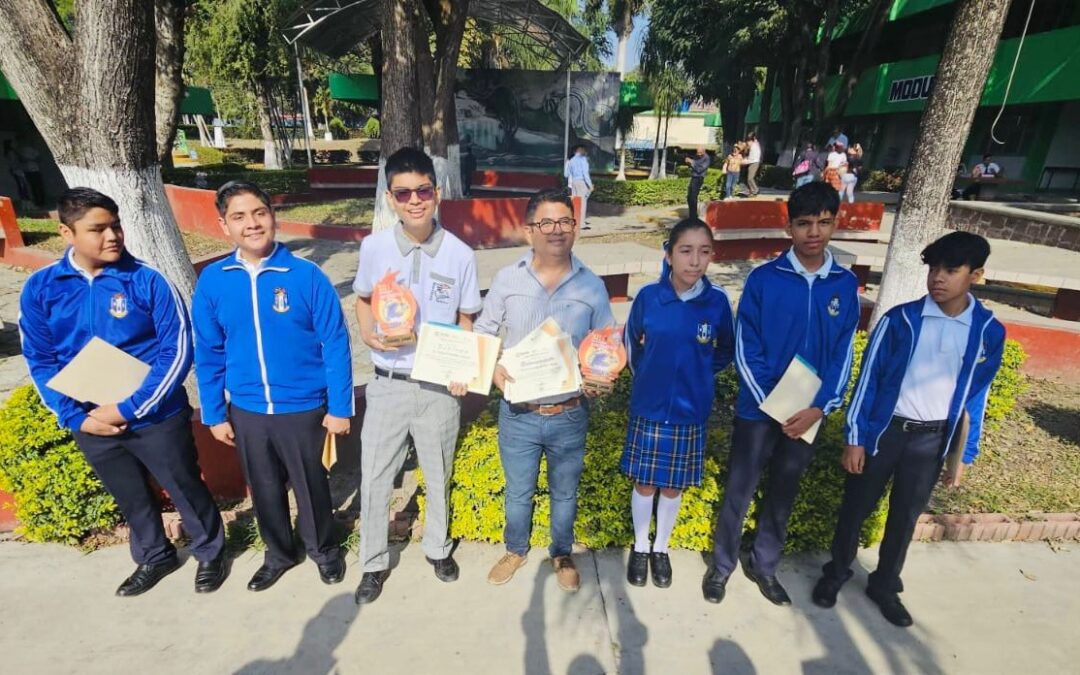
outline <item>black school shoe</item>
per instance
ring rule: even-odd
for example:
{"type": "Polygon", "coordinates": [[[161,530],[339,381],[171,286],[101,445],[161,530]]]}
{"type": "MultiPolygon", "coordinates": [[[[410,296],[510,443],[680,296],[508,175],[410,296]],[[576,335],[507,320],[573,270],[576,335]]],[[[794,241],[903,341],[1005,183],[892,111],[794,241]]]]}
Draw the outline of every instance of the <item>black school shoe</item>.
{"type": "Polygon", "coordinates": [[[838,594],[843,585],[852,577],[853,574],[849,569],[846,575],[841,581],[830,576],[822,576],[816,583],[812,592],[812,600],[815,605],[824,608],[831,608],[835,606],[838,594]]]}
{"type": "Polygon", "coordinates": [[[223,583],[227,575],[227,564],[224,550],[218,556],[209,561],[199,561],[194,583],[194,589],[196,593],[209,593],[217,590],[223,583]]]}
{"type": "Polygon", "coordinates": [[[343,556],[339,556],[338,558],[329,562],[317,565],[321,581],[325,584],[330,585],[336,584],[342,582],[344,578],[346,569],[346,563],[343,556]]]}
{"type": "Polygon", "coordinates": [[[447,583],[456,581],[459,577],[459,567],[452,557],[448,556],[446,558],[437,560],[426,558],[429,563],[433,566],[435,575],[439,580],[447,583]]]}
{"type": "Polygon", "coordinates": [[[138,565],[134,573],[129,576],[116,590],[116,595],[122,597],[130,597],[139,595],[153,588],[161,579],[175,571],[181,566],[177,557],[173,556],[170,560],[159,563],[138,565]]]}
{"type": "Polygon", "coordinates": [[[274,585],[281,577],[285,572],[295,566],[295,564],[282,567],[274,567],[268,564],[264,563],[256,572],[252,577],[247,586],[249,591],[260,592],[268,589],[274,585]]]}
{"type": "Polygon", "coordinates": [[[866,592],[867,596],[878,606],[882,614],[890,623],[899,627],[910,627],[913,623],[913,618],[900,601],[899,596],[895,593],[891,593],[878,590],[872,587],[867,587],[866,592]]]}
{"type": "Polygon", "coordinates": [[[791,605],[791,599],[784,588],[775,576],[766,576],[756,574],[749,566],[742,565],[744,572],[748,578],[756,584],[764,597],[772,603],[779,606],[786,606],[791,605]]]}
{"type": "Polygon", "coordinates": [[[363,573],[360,583],[354,595],[355,602],[359,605],[372,603],[380,597],[383,587],[383,583],[389,575],[389,570],[381,570],[383,571],[363,573]]]}
{"type": "Polygon", "coordinates": [[[710,567],[703,579],[702,584],[703,597],[708,602],[718,604],[724,599],[726,592],[727,577],[723,577],[715,567],[710,567]]]}
{"type": "Polygon", "coordinates": [[[653,585],[659,588],[667,588],[671,586],[672,580],[672,570],[669,555],[665,552],[654,552],[649,555],[653,585]]]}
{"type": "Polygon", "coordinates": [[[649,553],[635,551],[631,550],[627,565],[627,582],[633,586],[642,587],[646,585],[648,574],[649,553]]]}

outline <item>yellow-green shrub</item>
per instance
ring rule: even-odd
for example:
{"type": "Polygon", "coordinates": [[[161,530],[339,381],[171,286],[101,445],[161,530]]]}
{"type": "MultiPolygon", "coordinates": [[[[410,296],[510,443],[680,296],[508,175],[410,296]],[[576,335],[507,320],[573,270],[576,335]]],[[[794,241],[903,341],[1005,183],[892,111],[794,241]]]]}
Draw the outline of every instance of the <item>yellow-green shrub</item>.
{"type": "Polygon", "coordinates": [[[113,527],[119,522],[120,516],[113,500],[88,465],[69,432],[59,427],[55,416],[44,407],[32,386],[26,385],[15,390],[0,412],[0,488],[13,494],[16,506],[15,512],[20,524],[18,532],[31,541],[75,544],[93,530],[113,527]]]}

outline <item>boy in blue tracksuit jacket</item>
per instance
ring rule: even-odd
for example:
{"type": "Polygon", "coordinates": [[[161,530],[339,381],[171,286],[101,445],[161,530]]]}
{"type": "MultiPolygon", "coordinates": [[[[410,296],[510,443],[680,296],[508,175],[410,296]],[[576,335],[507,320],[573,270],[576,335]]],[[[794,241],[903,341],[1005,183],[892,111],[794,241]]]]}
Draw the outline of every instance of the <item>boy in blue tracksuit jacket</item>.
{"type": "Polygon", "coordinates": [[[903,590],[900,575],[917,520],[927,504],[938,475],[948,487],[958,486],[965,465],[973,462],[978,453],[982,422],[990,385],[1001,364],[1005,338],[1004,326],[968,291],[981,277],[991,248],[983,237],[965,232],[953,232],[934,242],[921,253],[928,267],[928,296],[888,310],[871,334],[847,417],[847,443],[841,463],[849,473],[832,546],[832,557],[812,594],[817,605],[831,608],[842,585],[852,574],[850,567],[856,555],[862,523],[876,507],[890,479],[892,483],[887,521],[876,571],[869,576],[867,592],[889,622],[906,628],[914,622],[897,595],[903,590]],[[942,471],[943,463],[952,447],[963,461],[942,471]]]}
{"type": "Polygon", "coordinates": [[[298,504],[298,531],[310,558],[317,564],[321,579],[328,585],[342,581],[346,564],[332,535],[332,507],[327,474],[321,458],[326,434],[348,434],[354,405],[349,335],[338,295],[330,281],[317,265],[296,256],[274,240],[276,224],[267,194],[251,183],[231,182],[218,189],[216,202],[222,228],[237,245],[236,253],[207,267],[199,278],[193,303],[196,370],[204,421],[218,441],[238,446],[251,493],[259,531],[267,547],[264,563],[249,582],[248,589],[259,592],[273,585],[287,569],[296,564],[286,484],[291,484],[298,504]]]}
{"type": "Polygon", "coordinates": [[[183,384],[192,362],[189,313],[174,286],[159,272],[126,252],[117,204],[110,197],[90,188],[72,188],[59,198],[60,233],[70,246],[59,261],[32,274],[21,292],[19,324],[23,354],[43,403],[73,435],[83,454],[119,507],[130,528],[130,550],[138,569],[117,589],[117,596],[134,596],[146,591],[179,566],[175,550],[164,533],[157,498],[147,479],[147,472],[168,491],[192,540],[191,552],[199,562],[196,578],[196,592],[215,591],[225,579],[224,530],[219,512],[200,474],[191,427],[191,411],[183,384]],[[47,383],[95,337],[150,365],[150,371],[136,392],[118,403],[103,405],[78,401],[49,388],[47,383]]]}
{"type": "Polygon", "coordinates": [[[673,580],[667,546],[679,511],[683,490],[701,483],[707,438],[707,425],[715,393],[715,374],[729,365],[733,357],[734,329],[730,302],[724,290],[711,284],[705,275],[713,256],[713,232],[704,222],[690,217],[675,224],[665,245],[666,254],[660,280],[642,288],[635,299],[623,334],[633,378],[629,423],[620,469],[634,480],[630,503],[636,542],[627,562],[627,582],[634,586],[645,586],[650,566],[655,587],[668,588],[673,580]],[[649,542],[654,499],[658,491],[655,539],[649,542]]]}
{"type": "Polygon", "coordinates": [[[817,181],[793,190],[788,201],[790,248],[785,254],[753,270],[747,277],[736,315],[735,361],[740,380],[725,496],[714,538],[713,564],[702,583],[706,601],[721,602],[728,578],[737,564],[744,518],[765,466],[769,466],[769,479],[757,520],[757,533],[745,572],[769,601],[786,606],[791,600],[774,574],[786,539],[787,524],[803,473],[813,457],[814,448],[799,437],[815,423],[841,406],[851,371],[853,340],[860,314],[857,278],[834,261],[827,248],[839,207],[837,192],[817,181]],[[811,405],[782,424],[771,419],[759,407],[795,358],[800,358],[818,374],[822,383],[811,405]]]}

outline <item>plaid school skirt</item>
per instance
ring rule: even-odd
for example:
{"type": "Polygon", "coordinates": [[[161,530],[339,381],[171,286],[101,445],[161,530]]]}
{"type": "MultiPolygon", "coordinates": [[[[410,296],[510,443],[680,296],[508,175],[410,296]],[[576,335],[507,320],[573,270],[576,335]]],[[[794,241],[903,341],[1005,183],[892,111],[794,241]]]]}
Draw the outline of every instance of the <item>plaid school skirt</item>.
{"type": "Polygon", "coordinates": [[[626,442],[620,463],[620,469],[637,483],[658,487],[682,489],[700,484],[702,477],[707,434],[705,425],[675,425],[652,421],[639,417],[632,417],[628,426],[626,442]]]}

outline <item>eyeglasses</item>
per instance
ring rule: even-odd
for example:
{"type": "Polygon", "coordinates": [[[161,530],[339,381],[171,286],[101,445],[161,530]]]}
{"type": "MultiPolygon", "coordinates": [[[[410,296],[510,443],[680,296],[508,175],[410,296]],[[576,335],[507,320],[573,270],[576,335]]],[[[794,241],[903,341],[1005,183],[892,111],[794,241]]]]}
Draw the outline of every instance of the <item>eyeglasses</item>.
{"type": "Polygon", "coordinates": [[[568,233],[572,231],[576,225],[576,220],[573,218],[561,218],[557,220],[545,219],[538,222],[526,223],[526,226],[537,229],[543,234],[552,234],[557,230],[563,233],[568,233]]]}
{"type": "Polygon", "coordinates": [[[415,189],[402,188],[391,190],[396,201],[401,204],[409,203],[414,193],[422,201],[431,201],[435,195],[435,188],[429,184],[415,189]]]}

